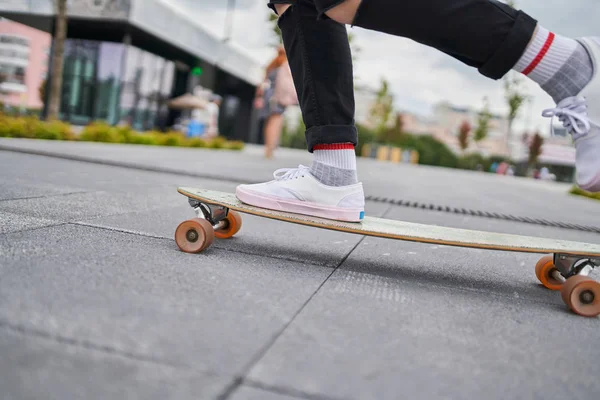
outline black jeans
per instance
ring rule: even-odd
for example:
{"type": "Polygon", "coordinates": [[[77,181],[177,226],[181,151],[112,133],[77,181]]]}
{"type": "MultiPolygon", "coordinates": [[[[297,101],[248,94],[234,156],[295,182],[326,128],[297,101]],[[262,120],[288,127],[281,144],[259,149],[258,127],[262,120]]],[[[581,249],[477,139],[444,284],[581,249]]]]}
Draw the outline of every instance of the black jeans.
{"type": "MultiPolygon", "coordinates": [[[[478,68],[480,73],[492,79],[500,79],[516,64],[526,48],[536,28],[537,21],[528,15],[495,0],[363,0],[353,22],[355,26],[408,38],[441,51],[472,67],[478,68]]],[[[289,4],[293,5],[278,19],[306,127],[306,138],[309,152],[317,144],[348,143],[357,144],[357,132],[354,119],[355,107],[351,53],[345,26],[328,18],[325,13],[345,0],[270,0],[269,5],[274,10],[274,4],[289,4]]]]}

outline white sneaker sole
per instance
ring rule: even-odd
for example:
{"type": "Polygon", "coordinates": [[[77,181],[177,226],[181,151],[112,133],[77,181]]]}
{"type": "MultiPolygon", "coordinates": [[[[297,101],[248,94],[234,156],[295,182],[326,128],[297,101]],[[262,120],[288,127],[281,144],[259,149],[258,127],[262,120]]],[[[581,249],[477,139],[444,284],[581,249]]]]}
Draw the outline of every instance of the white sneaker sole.
{"type": "Polygon", "coordinates": [[[274,210],[323,218],[332,220],[348,222],[360,222],[364,216],[364,209],[358,209],[324,206],[313,203],[267,196],[263,194],[251,191],[239,187],[235,190],[237,198],[244,203],[257,207],[274,210]]]}

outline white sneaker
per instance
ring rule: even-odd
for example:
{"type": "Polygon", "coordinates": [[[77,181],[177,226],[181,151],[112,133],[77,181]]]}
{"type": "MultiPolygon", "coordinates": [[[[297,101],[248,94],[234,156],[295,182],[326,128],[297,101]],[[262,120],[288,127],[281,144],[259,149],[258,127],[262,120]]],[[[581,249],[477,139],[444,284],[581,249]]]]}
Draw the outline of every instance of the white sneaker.
{"type": "Polygon", "coordinates": [[[591,80],[578,96],[567,98],[558,103],[556,108],[545,110],[542,115],[546,117],[552,117],[557,116],[573,137],[576,150],[576,177],[577,183],[582,189],[592,192],[600,192],[600,38],[584,38],[579,40],[589,53],[593,64],[593,75],[591,80]]]}
{"type": "Polygon", "coordinates": [[[339,187],[328,186],[321,183],[311,174],[308,167],[301,165],[297,168],[279,169],[273,174],[275,179],[266,183],[239,185],[236,190],[236,195],[240,201],[253,206],[275,210],[313,216],[340,221],[357,222],[361,221],[364,217],[365,198],[362,183],[339,187]]]}

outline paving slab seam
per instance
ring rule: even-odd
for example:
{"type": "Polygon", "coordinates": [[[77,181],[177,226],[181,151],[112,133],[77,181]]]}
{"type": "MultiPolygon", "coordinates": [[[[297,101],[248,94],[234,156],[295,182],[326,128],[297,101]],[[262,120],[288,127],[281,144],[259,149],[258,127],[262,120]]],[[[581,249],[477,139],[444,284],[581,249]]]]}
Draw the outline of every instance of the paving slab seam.
{"type": "Polygon", "coordinates": [[[94,164],[139,170],[150,172],[154,172],[212,180],[243,184],[253,182],[242,179],[242,180],[223,175],[194,173],[187,170],[145,165],[120,161],[105,160],[97,159],[81,156],[67,155],[59,153],[35,150],[13,148],[9,146],[0,145],[0,151],[13,152],[68,160],[94,164]]]}
{"type": "Polygon", "coordinates": [[[93,193],[98,191],[93,190],[85,191],[87,190],[83,190],[81,191],[77,191],[65,193],[50,194],[48,195],[40,196],[22,197],[6,199],[0,199],[0,202],[6,202],[11,201],[24,200],[43,199],[53,197],[66,196],[76,194],[93,193]]]}
{"type": "MultiPolygon", "coordinates": [[[[91,351],[95,351],[109,355],[118,356],[138,362],[142,362],[171,367],[179,369],[186,368],[189,366],[175,364],[153,357],[134,353],[120,350],[110,346],[97,344],[86,340],[81,340],[64,336],[53,334],[42,330],[30,328],[3,320],[0,320],[0,329],[12,332],[23,336],[40,338],[64,345],[71,346],[91,351]]],[[[208,376],[217,375],[210,372],[202,373],[208,376]]]]}
{"type": "MultiPolygon", "coordinates": [[[[259,256],[272,259],[294,262],[299,262],[307,265],[320,267],[335,268],[335,266],[325,265],[305,260],[307,259],[294,258],[270,255],[268,254],[228,248],[222,247],[217,244],[213,244],[210,249],[213,249],[225,251],[242,254],[259,256]]],[[[169,237],[153,235],[142,232],[120,228],[115,228],[102,225],[99,225],[82,222],[70,222],[65,224],[82,226],[117,232],[156,239],[165,240],[174,242],[174,239],[169,237]]]]}
{"type": "MultiPolygon", "coordinates": [[[[93,228],[115,232],[133,235],[137,236],[141,236],[155,239],[168,240],[174,240],[163,236],[154,235],[138,231],[124,229],[122,228],[117,228],[101,225],[76,221],[68,222],[68,224],[72,225],[88,227],[93,228]]],[[[101,217],[105,217],[104,215],[101,217]]]]}
{"type": "MultiPolygon", "coordinates": [[[[36,227],[26,228],[19,230],[2,233],[0,233],[0,236],[4,236],[13,234],[17,233],[30,232],[32,231],[44,229],[52,227],[57,227],[66,225],[70,224],[67,222],[56,222],[58,223],[36,227]]],[[[16,214],[19,215],[21,214],[16,214]]]]}
{"type": "Polygon", "coordinates": [[[362,236],[359,240],[347,253],[340,261],[336,267],[327,276],[309,297],[292,316],[288,322],[266,343],[262,350],[259,350],[255,356],[250,361],[247,366],[243,368],[243,372],[240,380],[235,382],[231,387],[226,388],[224,392],[217,398],[220,400],[227,400],[246,380],[249,373],[254,366],[259,363],[281,336],[316,295],[330,278],[334,274],[366,237],[362,236]]]}
{"type": "Polygon", "coordinates": [[[331,397],[326,395],[309,393],[296,389],[291,388],[272,385],[265,384],[261,382],[250,379],[248,379],[243,383],[247,386],[269,392],[293,397],[300,399],[313,400],[349,400],[349,398],[331,397]]]}

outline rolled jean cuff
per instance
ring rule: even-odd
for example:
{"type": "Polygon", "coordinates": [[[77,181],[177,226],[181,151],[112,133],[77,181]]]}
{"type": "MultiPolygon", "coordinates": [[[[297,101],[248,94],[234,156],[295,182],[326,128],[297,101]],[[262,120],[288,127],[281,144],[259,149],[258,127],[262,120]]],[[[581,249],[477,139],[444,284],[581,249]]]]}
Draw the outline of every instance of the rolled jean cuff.
{"type": "Polygon", "coordinates": [[[537,26],[537,21],[530,16],[519,10],[518,15],[512,28],[501,45],[485,64],[479,68],[479,72],[483,75],[495,80],[500,79],[515,66],[525,51],[537,26]]]}
{"type": "Polygon", "coordinates": [[[356,127],[351,125],[325,125],[321,126],[315,126],[306,130],[306,139],[308,151],[312,154],[314,145],[323,144],[351,143],[356,147],[358,143],[358,132],[356,127]]]}

